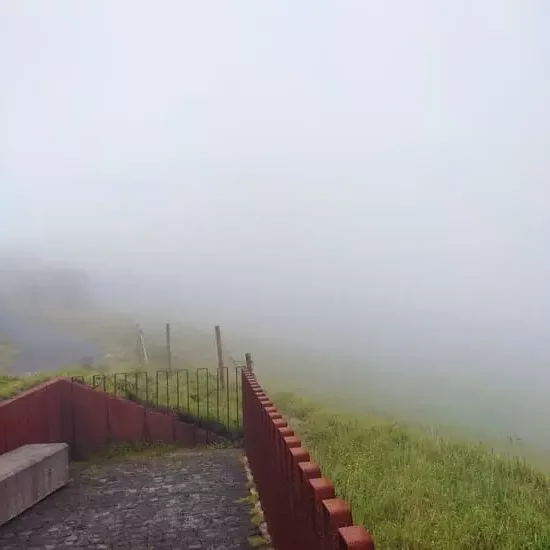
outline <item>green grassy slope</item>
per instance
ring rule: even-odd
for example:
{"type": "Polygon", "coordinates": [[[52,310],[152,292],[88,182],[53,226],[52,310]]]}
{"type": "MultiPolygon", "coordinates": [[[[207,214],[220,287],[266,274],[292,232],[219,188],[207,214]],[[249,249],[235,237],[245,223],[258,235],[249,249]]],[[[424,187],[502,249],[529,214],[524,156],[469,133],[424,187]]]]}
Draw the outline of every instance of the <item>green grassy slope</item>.
{"type": "Polygon", "coordinates": [[[374,534],[378,549],[439,550],[479,549],[483,550],[550,549],[550,482],[548,477],[518,459],[497,456],[480,445],[457,443],[443,437],[420,433],[398,423],[374,416],[335,412],[318,407],[287,393],[273,395],[275,401],[299,433],[326,475],[334,481],[339,495],[350,502],[356,522],[366,525],[374,534]]]}
{"type": "Polygon", "coordinates": [[[130,373],[127,378],[119,376],[117,394],[133,396],[161,407],[175,407],[179,401],[181,408],[201,420],[216,422],[232,429],[239,424],[240,418],[239,404],[241,400],[236,388],[237,372],[229,367],[230,378],[225,389],[220,386],[216,374],[217,359],[213,333],[209,334],[180,323],[172,323],[172,369],[188,369],[187,373],[181,372],[177,381],[175,373],[166,378],[166,373],[161,373],[157,379],[156,370],[167,368],[168,360],[165,339],[164,325],[160,323],[149,323],[142,326],[150,362],[146,365],[139,365],[136,359],[136,324],[126,317],[101,314],[84,314],[61,312],[50,312],[31,316],[45,323],[52,323],[87,340],[98,344],[104,354],[91,367],[65,366],[57,372],[43,373],[25,377],[9,376],[0,376],[0,399],[5,399],[54,376],[66,376],[83,377],[90,384],[94,375],[99,375],[96,380],[98,386],[104,385],[100,375],[106,376],[106,390],[114,393],[114,373],[130,373]],[[136,385],[135,371],[144,371],[148,373],[147,380],[140,374],[136,385]]]}
{"type": "MultiPolygon", "coordinates": [[[[115,371],[135,368],[137,359],[136,346],[137,335],[135,321],[127,317],[100,312],[89,313],[85,312],[50,312],[32,317],[45,322],[52,323],[65,330],[71,332],[88,341],[98,344],[105,354],[99,361],[102,367],[115,371]]],[[[174,368],[194,368],[215,367],[217,363],[214,334],[201,331],[187,324],[172,322],[171,326],[172,340],[171,338],[172,364],[174,368]]],[[[164,322],[145,322],[141,324],[148,354],[151,361],[151,368],[167,368],[167,355],[164,322]]],[[[228,354],[226,349],[226,360],[228,354]]]]}
{"type": "Polygon", "coordinates": [[[14,396],[23,391],[39,384],[45,381],[58,376],[85,376],[89,375],[91,370],[75,366],[63,369],[53,372],[47,372],[35,374],[30,376],[0,375],[0,400],[4,400],[14,396]]]}

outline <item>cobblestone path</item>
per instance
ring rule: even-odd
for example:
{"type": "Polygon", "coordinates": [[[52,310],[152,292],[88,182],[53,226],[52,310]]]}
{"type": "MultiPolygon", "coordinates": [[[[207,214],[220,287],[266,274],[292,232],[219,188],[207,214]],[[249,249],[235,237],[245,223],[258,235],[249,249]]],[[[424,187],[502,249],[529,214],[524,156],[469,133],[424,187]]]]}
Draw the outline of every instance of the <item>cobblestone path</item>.
{"type": "Polygon", "coordinates": [[[71,483],[18,518],[0,528],[0,550],[52,550],[60,548],[101,549],[145,549],[249,550],[248,537],[257,533],[250,521],[250,504],[239,500],[247,496],[245,475],[238,450],[184,450],[163,456],[101,462],[75,474],[71,483]]]}

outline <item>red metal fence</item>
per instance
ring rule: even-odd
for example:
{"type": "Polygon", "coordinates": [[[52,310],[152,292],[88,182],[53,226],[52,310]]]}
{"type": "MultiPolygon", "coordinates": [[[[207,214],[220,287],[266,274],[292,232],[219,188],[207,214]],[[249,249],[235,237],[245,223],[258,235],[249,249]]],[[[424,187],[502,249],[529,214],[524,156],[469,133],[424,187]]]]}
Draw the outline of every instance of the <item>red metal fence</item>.
{"type": "Polygon", "coordinates": [[[63,406],[67,388],[57,380],[52,380],[44,383],[37,387],[22,393],[18,397],[0,402],[0,453],[7,452],[23,445],[33,443],[64,442],[69,436],[68,425],[61,421],[65,412],[63,406]]]}
{"type": "Polygon", "coordinates": [[[312,461],[308,451],[301,446],[301,442],[262,389],[251,370],[242,373],[243,413],[245,449],[260,498],[274,547],[279,550],[374,550],[374,543],[370,534],[364,527],[354,525],[349,505],[335,495],[334,487],[331,481],[322,477],[319,466],[312,461]]]}
{"type": "Polygon", "coordinates": [[[29,443],[69,442],[73,457],[84,456],[110,443],[125,442],[143,442],[175,444],[190,446],[207,441],[207,432],[192,424],[180,421],[175,414],[155,411],[136,403],[64,378],[59,378],[44,383],[0,404],[0,454],[29,443]]]}
{"type": "MultiPolygon", "coordinates": [[[[242,371],[242,414],[245,448],[275,548],[281,550],[374,550],[374,544],[368,531],[362,527],[353,525],[350,508],[347,503],[336,497],[333,484],[322,476],[318,465],[313,462],[307,450],[301,446],[301,442],[263,391],[250,368],[242,371]]],[[[61,378],[46,382],[0,404],[0,454],[30,443],[69,442],[74,457],[83,456],[113,442],[160,442],[191,446],[209,441],[206,430],[180,420],[176,414],[155,411],[138,403],[80,383],[61,378]]]]}

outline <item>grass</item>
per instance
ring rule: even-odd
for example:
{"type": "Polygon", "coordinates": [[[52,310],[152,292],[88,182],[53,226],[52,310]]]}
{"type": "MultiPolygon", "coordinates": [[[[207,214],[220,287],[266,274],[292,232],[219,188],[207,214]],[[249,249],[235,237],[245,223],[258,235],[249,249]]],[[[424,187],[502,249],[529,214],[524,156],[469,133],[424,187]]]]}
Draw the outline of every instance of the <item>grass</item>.
{"type": "Polygon", "coordinates": [[[29,377],[6,376],[0,377],[0,399],[6,399],[45,380],[59,375],[81,377],[88,383],[103,387],[108,392],[146,402],[162,408],[179,409],[205,422],[215,422],[231,430],[241,424],[240,406],[239,375],[229,360],[227,387],[222,389],[214,373],[217,360],[213,334],[209,334],[180,323],[172,323],[172,350],[171,361],[174,371],[180,371],[180,375],[161,373],[157,376],[156,372],[167,368],[168,361],[163,323],[146,323],[143,327],[150,364],[138,367],[136,363],[136,327],[133,321],[125,317],[97,312],[35,311],[31,310],[26,312],[32,319],[53,324],[87,341],[97,344],[104,354],[92,367],[68,367],[54,373],[40,373],[29,377]],[[129,373],[117,376],[115,383],[114,373],[129,373]]]}
{"type": "MultiPolygon", "coordinates": [[[[272,397],[298,432],[327,477],[333,479],[338,494],[351,504],[355,521],[368,527],[374,535],[379,550],[471,550],[550,549],[550,483],[547,476],[519,459],[498,455],[482,445],[463,442],[371,412],[341,412],[336,395],[319,405],[286,393],[275,393],[272,397]]],[[[218,394],[214,375],[200,371],[198,380],[194,371],[178,389],[173,375],[158,380],[150,371],[147,376],[147,390],[142,377],[137,385],[132,376],[118,381],[117,393],[124,395],[129,391],[135,397],[152,401],[162,407],[173,408],[179,402],[181,407],[197,416],[232,426],[237,422],[237,393],[218,394]]],[[[110,372],[117,370],[131,371],[135,366],[132,362],[133,328],[130,324],[124,329],[93,323],[91,327],[79,325],[79,330],[105,347],[115,359],[104,367],[110,372]]],[[[196,345],[191,342],[194,338],[191,334],[187,345],[178,348],[175,344],[174,364],[179,367],[214,365],[216,360],[209,355],[210,337],[196,345]]],[[[53,375],[22,378],[0,377],[0,400],[53,375]]],[[[148,331],[148,347],[156,367],[162,368],[166,363],[162,350],[162,334],[153,336],[148,331]]],[[[72,370],[59,373],[90,376],[97,372],[72,370]]],[[[115,385],[112,376],[106,378],[106,390],[114,393],[115,385]]],[[[127,453],[126,449],[112,451],[116,456],[127,453]]]]}
{"type": "Polygon", "coordinates": [[[106,461],[113,461],[142,458],[144,459],[153,458],[176,452],[181,450],[181,446],[159,443],[138,443],[133,444],[112,444],[88,457],[85,462],[87,465],[100,464],[106,461]]]}
{"type": "Polygon", "coordinates": [[[47,380],[60,376],[84,376],[89,375],[90,369],[76,367],[63,369],[53,372],[49,372],[39,373],[28,376],[0,375],[0,401],[10,398],[47,380]]]}
{"type": "MultiPolygon", "coordinates": [[[[97,345],[106,353],[101,359],[101,364],[112,370],[129,370],[135,367],[136,359],[136,327],[135,320],[121,315],[96,311],[71,312],[50,310],[41,312],[31,311],[27,313],[32,319],[52,324],[72,335],[97,345]]],[[[217,363],[217,358],[213,335],[182,323],[172,322],[172,363],[175,368],[183,368],[194,369],[198,367],[214,367],[217,363]]],[[[164,322],[144,322],[141,326],[152,367],[166,368],[168,360],[166,349],[164,322]]],[[[225,350],[226,359],[229,351],[225,350]]]]}
{"type": "Polygon", "coordinates": [[[0,375],[0,401],[14,396],[19,393],[36,385],[43,381],[48,379],[51,375],[42,374],[44,375],[37,375],[25,377],[21,377],[5,375],[0,375]]]}
{"type": "Polygon", "coordinates": [[[82,315],[48,311],[39,315],[35,312],[31,317],[57,326],[86,340],[97,344],[104,353],[97,363],[88,367],[67,367],[55,372],[37,374],[23,377],[3,375],[0,368],[0,400],[8,398],[55,376],[73,376],[102,388],[111,393],[150,403],[161,408],[178,409],[206,422],[215,422],[231,430],[239,426],[241,419],[239,408],[241,396],[238,390],[238,373],[232,368],[228,369],[228,385],[222,389],[215,374],[216,354],[213,336],[176,323],[172,327],[172,366],[179,374],[155,373],[166,369],[168,361],[164,339],[163,325],[146,327],[145,335],[150,361],[148,366],[136,366],[136,333],[135,324],[126,318],[87,313],[82,315]]]}
{"type": "Polygon", "coordinates": [[[481,549],[487,550],[550,549],[550,482],[548,477],[520,460],[497,455],[481,445],[458,443],[437,435],[425,434],[382,417],[330,411],[287,393],[273,395],[276,403],[299,433],[325,475],[334,481],[338,494],[351,504],[355,521],[368,527],[375,537],[378,549],[437,550],[481,549]]]}
{"type": "Polygon", "coordinates": [[[206,369],[201,369],[174,371],[162,371],[135,369],[122,373],[89,373],[83,376],[74,377],[111,394],[152,405],[157,408],[176,410],[205,422],[213,422],[230,429],[238,427],[241,421],[240,405],[242,400],[240,388],[233,380],[223,387],[219,384],[217,376],[206,369]]]}
{"type": "Polygon", "coordinates": [[[82,382],[111,394],[148,404],[157,408],[178,411],[183,417],[193,421],[197,420],[206,427],[218,433],[230,436],[231,440],[237,440],[240,436],[240,427],[242,419],[240,408],[242,400],[241,391],[234,378],[222,389],[216,375],[204,368],[185,371],[172,371],[139,370],[134,368],[123,373],[100,370],[94,367],[74,367],[50,373],[41,373],[30,376],[0,376],[0,400],[9,398],[44,381],[59,376],[70,376],[76,381],[82,382]]]}

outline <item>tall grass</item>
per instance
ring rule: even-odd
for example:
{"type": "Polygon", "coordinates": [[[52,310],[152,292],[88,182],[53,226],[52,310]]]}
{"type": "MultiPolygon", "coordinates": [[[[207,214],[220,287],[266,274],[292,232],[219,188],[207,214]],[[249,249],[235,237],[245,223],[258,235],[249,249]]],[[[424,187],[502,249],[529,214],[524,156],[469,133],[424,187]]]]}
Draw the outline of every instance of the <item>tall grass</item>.
{"type": "Polygon", "coordinates": [[[455,443],[441,436],[418,433],[387,419],[328,411],[286,393],[273,395],[276,403],[299,433],[326,475],[334,481],[338,493],[351,504],[355,521],[368,527],[375,537],[378,549],[435,550],[489,550],[550,549],[550,478],[518,459],[499,456],[480,445],[455,443]]]}
{"type": "Polygon", "coordinates": [[[88,376],[90,373],[90,369],[81,367],[67,368],[52,372],[36,373],[32,375],[25,376],[7,375],[0,375],[0,400],[4,400],[15,396],[19,393],[50,379],[61,376],[88,376]]]}

